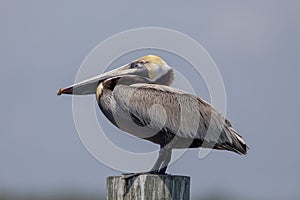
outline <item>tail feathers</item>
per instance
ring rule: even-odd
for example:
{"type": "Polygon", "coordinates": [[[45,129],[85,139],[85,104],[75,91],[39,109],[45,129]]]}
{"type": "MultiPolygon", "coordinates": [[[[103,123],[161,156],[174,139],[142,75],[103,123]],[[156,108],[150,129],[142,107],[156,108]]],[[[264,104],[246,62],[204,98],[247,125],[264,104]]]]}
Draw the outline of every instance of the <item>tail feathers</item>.
{"type": "Polygon", "coordinates": [[[230,146],[231,146],[231,149],[230,150],[237,153],[242,155],[246,155],[249,148],[243,139],[242,136],[237,133],[234,129],[230,127],[230,131],[233,137],[233,138],[232,142],[230,146]]]}
{"type": "Polygon", "coordinates": [[[229,134],[227,134],[227,137],[231,137],[224,140],[217,145],[215,145],[215,149],[232,151],[241,155],[246,155],[249,148],[245,142],[242,138],[232,127],[227,127],[230,129],[227,129],[229,134]]]}

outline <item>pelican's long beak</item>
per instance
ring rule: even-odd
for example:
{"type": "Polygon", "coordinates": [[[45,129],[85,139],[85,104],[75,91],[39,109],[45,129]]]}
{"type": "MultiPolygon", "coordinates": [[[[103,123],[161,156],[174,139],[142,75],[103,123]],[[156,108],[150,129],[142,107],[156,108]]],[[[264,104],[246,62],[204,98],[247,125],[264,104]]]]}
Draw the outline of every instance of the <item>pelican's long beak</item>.
{"type": "Polygon", "coordinates": [[[84,95],[95,94],[97,86],[103,81],[109,78],[117,76],[128,75],[143,75],[146,73],[144,69],[132,69],[130,68],[130,64],[126,64],[126,65],[120,67],[116,69],[106,72],[102,74],[83,81],[77,83],[72,85],[65,88],[62,88],[57,91],[57,95],[66,94],[80,95],[84,95]]]}

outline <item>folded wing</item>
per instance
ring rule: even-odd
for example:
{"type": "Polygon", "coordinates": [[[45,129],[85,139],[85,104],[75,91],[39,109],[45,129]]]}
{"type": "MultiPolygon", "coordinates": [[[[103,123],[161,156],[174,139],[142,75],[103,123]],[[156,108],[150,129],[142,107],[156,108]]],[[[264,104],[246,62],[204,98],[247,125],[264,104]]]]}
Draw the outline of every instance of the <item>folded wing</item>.
{"type": "Polygon", "coordinates": [[[151,84],[135,84],[131,85],[119,85],[114,88],[113,92],[113,96],[117,104],[124,112],[128,112],[134,122],[140,126],[147,126],[157,131],[161,130],[166,132],[170,132],[181,138],[201,141],[201,143],[214,144],[211,148],[222,149],[232,151],[241,154],[245,154],[247,150],[247,147],[241,136],[237,134],[235,130],[231,126],[230,122],[221,114],[214,109],[210,104],[195,96],[173,88],[166,86],[151,84]]]}

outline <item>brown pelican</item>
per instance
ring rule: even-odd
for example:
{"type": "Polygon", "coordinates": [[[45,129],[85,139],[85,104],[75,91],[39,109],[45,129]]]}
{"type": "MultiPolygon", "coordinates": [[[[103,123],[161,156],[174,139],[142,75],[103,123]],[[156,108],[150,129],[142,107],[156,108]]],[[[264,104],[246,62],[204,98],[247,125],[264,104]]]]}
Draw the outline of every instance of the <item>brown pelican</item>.
{"type": "Polygon", "coordinates": [[[174,88],[169,87],[173,80],[173,70],[167,63],[157,56],[151,55],[147,55],[121,67],[62,89],[57,90],[57,95],[65,94],[82,95],[95,94],[100,108],[104,114],[115,126],[128,133],[160,145],[159,157],[149,173],[165,174],[166,170],[171,159],[172,149],[181,148],[196,148],[201,147],[222,150],[226,150],[240,154],[246,154],[248,147],[241,137],[232,127],[231,123],[221,114],[214,109],[210,104],[195,96],[174,88]]]}

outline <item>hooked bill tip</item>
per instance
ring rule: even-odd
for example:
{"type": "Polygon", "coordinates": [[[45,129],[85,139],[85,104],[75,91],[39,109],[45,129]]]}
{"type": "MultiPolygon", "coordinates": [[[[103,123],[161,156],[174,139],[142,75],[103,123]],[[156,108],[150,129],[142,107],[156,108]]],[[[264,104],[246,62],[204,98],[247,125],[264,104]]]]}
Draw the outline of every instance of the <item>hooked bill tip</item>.
{"type": "Polygon", "coordinates": [[[61,95],[62,93],[62,89],[58,89],[57,92],[57,96],[61,95]]]}

